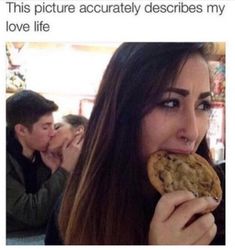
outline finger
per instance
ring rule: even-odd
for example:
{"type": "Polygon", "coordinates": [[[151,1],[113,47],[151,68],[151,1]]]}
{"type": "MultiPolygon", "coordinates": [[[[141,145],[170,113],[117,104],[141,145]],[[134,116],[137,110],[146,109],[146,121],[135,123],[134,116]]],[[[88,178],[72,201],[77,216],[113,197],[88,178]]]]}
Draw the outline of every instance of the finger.
{"type": "Polygon", "coordinates": [[[176,208],[176,207],[185,202],[191,200],[195,198],[194,194],[192,192],[186,191],[175,191],[173,192],[167,193],[162,196],[157,205],[155,211],[153,219],[162,222],[168,219],[172,213],[176,208]]]}
{"type": "Polygon", "coordinates": [[[51,156],[51,152],[47,151],[43,151],[45,152],[40,152],[41,157],[44,158],[46,157],[47,158],[51,156]]]}
{"type": "Polygon", "coordinates": [[[77,146],[78,150],[82,151],[81,150],[84,142],[83,138],[81,142],[80,140],[80,142],[77,146]]]}
{"type": "Polygon", "coordinates": [[[194,245],[206,245],[210,244],[216,235],[217,231],[217,227],[216,224],[213,224],[210,228],[200,239],[195,242],[194,241],[194,245]]]}
{"type": "Polygon", "coordinates": [[[201,198],[197,198],[187,201],[177,208],[177,209],[171,217],[170,219],[176,223],[174,223],[177,227],[178,228],[184,228],[186,224],[190,221],[190,219],[199,214],[214,210],[218,205],[218,201],[217,203],[212,197],[199,197],[201,198]]]}
{"type": "Polygon", "coordinates": [[[68,139],[66,139],[63,144],[62,147],[62,151],[63,151],[69,146],[70,142],[70,140],[68,139]]]}
{"type": "Polygon", "coordinates": [[[84,138],[84,133],[82,133],[75,135],[75,136],[72,141],[71,144],[75,145],[80,144],[80,143],[84,138]]]}
{"type": "Polygon", "coordinates": [[[45,152],[40,151],[40,153],[41,157],[45,156],[45,152]]]}
{"type": "Polygon", "coordinates": [[[196,219],[193,223],[186,227],[183,231],[185,235],[190,242],[195,242],[202,238],[210,229],[215,223],[215,221],[214,217],[212,213],[208,213],[203,215],[202,215],[196,219]]]}

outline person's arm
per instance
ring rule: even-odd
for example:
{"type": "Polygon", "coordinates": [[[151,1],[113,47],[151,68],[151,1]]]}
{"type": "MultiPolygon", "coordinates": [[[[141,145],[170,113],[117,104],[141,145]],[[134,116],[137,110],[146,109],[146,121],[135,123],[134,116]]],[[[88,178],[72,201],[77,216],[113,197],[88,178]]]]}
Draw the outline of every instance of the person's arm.
{"type": "Polygon", "coordinates": [[[61,194],[63,190],[68,176],[68,172],[61,168],[58,168],[44,184],[41,187],[38,192],[34,194],[30,193],[26,193],[25,187],[20,178],[15,171],[13,164],[17,164],[8,158],[7,163],[7,215],[12,218],[17,222],[24,224],[30,227],[39,227],[46,224],[47,221],[52,208],[60,194],[61,194]]]}

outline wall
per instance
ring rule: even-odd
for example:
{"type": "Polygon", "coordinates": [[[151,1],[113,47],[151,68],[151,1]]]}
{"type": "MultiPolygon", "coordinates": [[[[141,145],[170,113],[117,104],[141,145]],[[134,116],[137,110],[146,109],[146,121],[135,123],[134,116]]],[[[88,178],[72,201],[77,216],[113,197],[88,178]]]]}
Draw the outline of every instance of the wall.
{"type": "MultiPolygon", "coordinates": [[[[36,91],[42,94],[46,97],[53,100],[58,104],[60,108],[56,115],[56,117],[69,113],[78,113],[79,111],[80,100],[85,99],[93,100],[96,94],[104,71],[113,52],[118,45],[116,44],[91,44],[61,43],[30,43],[24,44],[20,43],[21,48],[19,50],[13,46],[11,46],[12,59],[16,65],[20,65],[19,70],[23,71],[26,81],[26,88],[36,91]]],[[[88,117],[90,112],[85,112],[88,117]]]]}

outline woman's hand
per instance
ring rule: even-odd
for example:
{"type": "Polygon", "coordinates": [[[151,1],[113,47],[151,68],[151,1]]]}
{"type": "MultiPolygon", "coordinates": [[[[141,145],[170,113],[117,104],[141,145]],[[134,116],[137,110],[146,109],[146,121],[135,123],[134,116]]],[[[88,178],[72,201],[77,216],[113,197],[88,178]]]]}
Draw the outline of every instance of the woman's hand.
{"type": "Polygon", "coordinates": [[[61,167],[68,171],[68,172],[72,172],[77,162],[80,155],[83,143],[84,137],[84,131],[80,130],[75,136],[72,141],[66,141],[63,146],[62,151],[62,162],[61,167]]]}
{"type": "Polygon", "coordinates": [[[40,152],[42,160],[46,166],[48,166],[51,170],[53,174],[56,170],[57,170],[61,163],[61,158],[57,155],[51,152],[47,151],[45,152],[40,152]]]}
{"type": "Polygon", "coordinates": [[[210,197],[206,197],[196,198],[190,191],[175,191],[163,195],[156,206],[154,214],[150,224],[149,237],[149,244],[166,245],[194,245],[192,244],[207,245],[212,241],[216,234],[217,228],[214,219],[214,217],[211,212],[220,204],[210,197]]]}

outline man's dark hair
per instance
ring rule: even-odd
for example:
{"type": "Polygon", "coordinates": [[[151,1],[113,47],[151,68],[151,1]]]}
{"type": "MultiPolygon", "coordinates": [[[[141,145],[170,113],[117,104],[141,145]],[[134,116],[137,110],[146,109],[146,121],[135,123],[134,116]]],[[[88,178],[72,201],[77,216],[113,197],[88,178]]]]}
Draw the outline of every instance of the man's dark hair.
{"type": "Polygon", "coordinates": [[[33,91],[29,90],[23,90],[18,92],[6,99],[6,117],[7,125],[9,129],[14,129],[16,124],[21,124],[25,126],[31,130],[33,124],[35,123],[44,115],[58,110],[58,106],[52,101],[47,99],[41,95],[33,91]]]}

